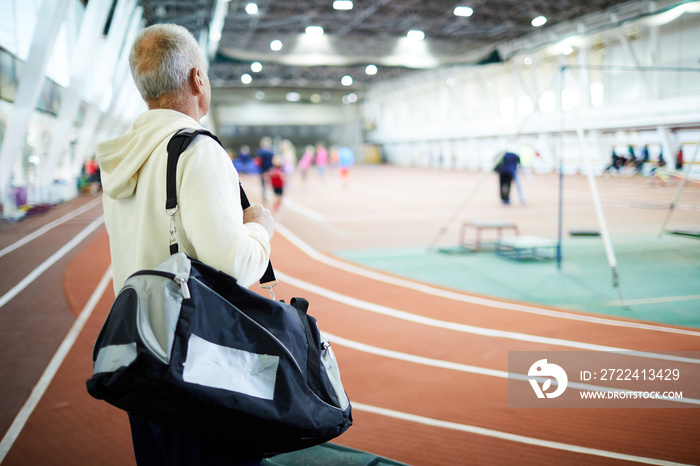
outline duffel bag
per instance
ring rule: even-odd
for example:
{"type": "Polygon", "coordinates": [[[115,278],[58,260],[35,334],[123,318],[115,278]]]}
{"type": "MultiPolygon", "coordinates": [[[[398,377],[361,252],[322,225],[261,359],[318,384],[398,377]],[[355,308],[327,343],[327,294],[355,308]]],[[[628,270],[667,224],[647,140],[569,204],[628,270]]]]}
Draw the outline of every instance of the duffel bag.
{"type": "Polygon", "coordinates": [[[290,304],[266,298],[238,285],[233,278],[178,252],[155,269],[139,271],[129,278],[115,300],[96,342],[93,354],[94,372],[87,385],[90,394],[134,415],[200,438],[226,440],[241,450],[266,456],[313,446],[338,436],[351,425],[351,406],[341,383],[338,367],[329,342],[321,336],[314,318],[306,313],[307,301],[294,298],[290,304]]]}

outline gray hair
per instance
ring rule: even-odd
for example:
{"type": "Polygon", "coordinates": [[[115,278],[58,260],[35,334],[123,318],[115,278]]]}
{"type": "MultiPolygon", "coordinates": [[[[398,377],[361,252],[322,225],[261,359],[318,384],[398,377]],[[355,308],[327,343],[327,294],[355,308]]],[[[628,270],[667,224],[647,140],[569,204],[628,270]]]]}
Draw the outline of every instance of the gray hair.
{"type": "Polygon", "coordinates": [[[200,68],[202,72],[206,72],[206,63],[197,43],[191,33],[183,27],[175,24],[156,24],[146,28],[139,33],[134,42],[129,57],[130,69],[137,88],[145,101],[155,100],[170,92],[177,92],[184,88],[189,78],[191,70],[195,68],[200,68]]]}

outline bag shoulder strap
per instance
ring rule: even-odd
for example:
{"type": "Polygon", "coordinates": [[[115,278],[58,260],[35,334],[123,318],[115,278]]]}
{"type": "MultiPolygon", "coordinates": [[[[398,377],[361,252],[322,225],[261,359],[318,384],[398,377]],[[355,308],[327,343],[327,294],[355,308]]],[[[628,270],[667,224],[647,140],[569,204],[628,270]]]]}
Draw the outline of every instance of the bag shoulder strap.
{"type": "Polygon", "coordinates": [[[219,139],[209,131],[201,129],[182,129],[172,136],[167,146],[168,159],[167,164],[166,199],[166,210],[177,209],[176,173],[177,165],[180,154],[186,150],[197,135],[202,134],[206,135],[212,138],[224,148],[219,139]]]}
{"type": "MultiPolygon", "coordinates": [[[[166,190],[166,212],[172,219],[177,210],[177,185],[176,180],[177,164],[181,153],[185,151],[196,137],[201,134],[208,136],[215,140],[223,149],[223,144],[215,135],[208,131],[203,129],[182,129],[172,136],[167,146],[168,160],[167,159],[166,190]]],[[[267,283],[276,282],[274,271],[269,261],[267,268],[260,280],[261,285],[267,283]]],[[[250,203],[240,183],[239,184],[241,203],[243,210],[250,207],[250,203]]],[[[174,232],[171,232],[171,240],[170,251],[171,255],[178,253],[178,246],[174,236],[174,232]]]]}
{"type": "Polygon", "coordinates": [[[320,342],[317,337],[319,333],[311,328],[312,317],[308,316],[307,312],[309,305],[308,301],[303,298],[295,297],[291,299],[290,303],[296,310],[303,324],[308,344],[307,373],[307,384],[314,393],[319,393],[321,382],[321,371],[320,342]]]}

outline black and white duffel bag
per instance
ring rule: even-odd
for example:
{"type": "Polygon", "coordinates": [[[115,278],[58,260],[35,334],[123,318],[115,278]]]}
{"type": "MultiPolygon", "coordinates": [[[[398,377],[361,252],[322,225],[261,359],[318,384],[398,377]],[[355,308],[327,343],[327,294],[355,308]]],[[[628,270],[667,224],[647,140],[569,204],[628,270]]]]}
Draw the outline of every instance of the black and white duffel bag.
{"type": "Polygon", "coordinates": [[[312,446],[337,437],[351,425],[351,406],[341,383],[338,367],[329,343],[320,334],[314,318],[306,313],[307,301],[295,298],[290,305],[266,298],[236,284],[231,277],[178,252],[154,270],[139,271],[128,279],[116,299],[96,342],[93,354],[94,372],[87,385],[90,394],[134,415],[200,438],[227,440],[245,450],[267,456],[312,446]]]}

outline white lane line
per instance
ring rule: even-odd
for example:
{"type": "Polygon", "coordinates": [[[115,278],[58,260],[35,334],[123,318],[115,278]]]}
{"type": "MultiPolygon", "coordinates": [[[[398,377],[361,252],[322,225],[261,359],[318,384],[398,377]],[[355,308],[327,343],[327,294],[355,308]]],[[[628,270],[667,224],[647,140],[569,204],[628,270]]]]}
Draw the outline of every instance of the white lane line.
{"type": "Polygon", "coordinates": [[[629,322],[591,316],[581,315],[518,304],[498,301],[494,299],[482,298],[435,288],[421,283],[387,275],[368,269],[346,263],[321,254],[282,225],[277,225],[277,231],[296,246],[313,259],[326,265],[374,280],[451,300],[495,308],[579,321],[604,325],[687,335],[700,337],[700,331],[681,329],[634,322],[629,322]]]}
{"type": "Polygon", "coordinates": [[[629,356],[684,362],[695,364],[700,364],[700,360],[650,352],[642,352],[621,348],[527,334],[472,326],[463,324],[435,319],[395,309],[361,300],[335,292],[290,276],[277,269],[276,274],[278,278],[289,284],[335,301],[367,311],[423,325],[482,336],[507,339],[547,345],[551,345],[574,348],[585,350],[611,352],[621,351],[630,352],[629,356]]]}
{"type": "Polygon", "coordinates": [[[110,265],[88,301],[49,363],[41,377],[0,443],[0,464],[2,462],[21,432],[32,413],[40,401],[64,360],[73,346],[83,328],[106,289],[112,277],[112,270],[110,265]]]}
{"type": "Polygon", "coordinates": [[[470,425],[455,423],[373,406],[352,401],[352,406],[354,410],[367,412],[395,419],[417,423],[424,425],[459,431],[504,440],[546,448],[594,456],[654,465],[667,466],[691,466],[684,464],[663,460],[620,453],[557,442],[539,439],[470,425]]]}
{"type": "Polygon", "coordinates": [[[44,272],[84,240],[89,235],[101,225],[105,219],[103,215],[96,219],[71,240],[29,274],[0,298],[0,309],[23,290],[44,272]]]}
{"type": "Polygon", "coordinates": [[[347,237],[348,233],[329,222],[323,214],[315,210],[309,208],[290,199],[286,198],[283,201],[283,206],[288,209],[306,217],[329,231],[341,237],[347,237]]]}
{"type": "MultiPolygon", "coordinates": [[[[652,304],[674,302],[700,300],[700,295],[685,295],[683,296],[657,297],[658,298],[633,299],[625,300],[624,303],[628,305],[637,305],[652,304]]],[[[621,302],[617,300],[613,300],[615,301],[610,301],[605,304],[607,306],[620,306],[621,302]]]]}
{"type": "Polygon", "coordinates": [[[0,251],[0,257],[1,257],[23,246],[33,240],[41,236],[52,229],[86,212],[102,202],[102,198],[98,198],[71,212],[51,222],[10,245],[1,250],[0,251]]]}
{"type": "MultiPolygon", "coordinates": [[[[333,343],[359,351],[375,355],[417,364],[462,372],[507,379],[518,380],[528,382],[532,378],[525,374],[514,373],[436,359],[390,350],[343,338],[323,331],[323,335],[330,339],[333,343]]],[[[572,382],[568,382],[567,388],[585,391],[628,393],[634,393],[634,391],[616,388],[572,382]]],[[[684,398],[667,399],[663,401],[684,403],[695,405],[700,405],[700,399],[684,398]]]]}
{"type": "Polygon", "coordinates": [[[307,207],[293,200],[288,198],[284,198],[283,202],[283,206],[297,212],[315,221],[320,223],[324,223],[327,221],[324,215],[317,211],[307,207]]]}
{"type": "Polygon", "coordinates": [[[508,372],[441,360],[434,359],[411,354],[394,351],[343,338],[322,330],[322,334],[326,337],[333,343],[359,351],[380,356],[428,366],[493,377],[508,379],[508,372]]]}

